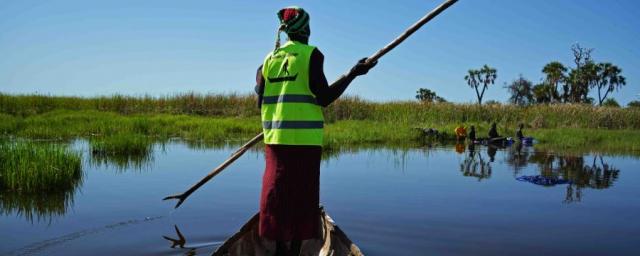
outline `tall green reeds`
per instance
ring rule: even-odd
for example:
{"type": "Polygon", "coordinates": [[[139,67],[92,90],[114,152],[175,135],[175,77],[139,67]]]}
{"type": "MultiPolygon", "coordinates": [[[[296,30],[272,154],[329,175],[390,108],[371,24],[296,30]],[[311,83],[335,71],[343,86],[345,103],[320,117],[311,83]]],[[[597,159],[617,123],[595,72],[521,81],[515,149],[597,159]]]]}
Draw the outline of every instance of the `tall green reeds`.
{"type": "Polygon", "coordinates": [[[120,95],[93,97],[68,97],[37,95],[11,95],[0,93],[0,112],[18,116],[26,116],[45,113],[54,110],[91,110],[115,112],[122,114],[138,114],[142,113],[153,114],[182,114],[216,116],[251,116],[259,113],[256,103],[256,97],[251,95],[223,94],[201,94],[190,92],[161,97],[143,96],[137,97],[120,95]]]}
{"type": "Polygon", "coordinates": [[[25,217],[28,221],[50,219],[54,216],[63,215],[73,202],[73,195],[82,182],[82,173],[81,154],[72,151],[63,145],[35,143],[31,142],[19,141],[15,142],[0,142],[0,215],[14,214],[25,217]]]}
{"type": "Polygon", "coordinates": [[[243,137],[255,135],[260,129],[259,117],[244,118],[191,116],[187,115],[149,114],[123,115],[111,112],[104,112],[92,110],[78,111],[56,110],[42,114],[24,117],[14,117],[10,115],[0,115],[0,123],[11,122],[5,129],[5,134],[13,135],[24,138],[37,139],[69,139],[81,137],[86,138],[105,138],[120,134],[139,134],[161,139],[176,137],[192,140],[223,141],[238,136],[243,137]]]}
{"type": "Polygon", "coordinates": [[[79,153],[70,150],[64,146],[53,144],[43,144],[27,142],[6,142],[0,144],[0,191],[12,191],[22,193],[35,193],[53,191],[64,191],[76,188],[81,181],[82,173],[81,157],[79,153]]]}

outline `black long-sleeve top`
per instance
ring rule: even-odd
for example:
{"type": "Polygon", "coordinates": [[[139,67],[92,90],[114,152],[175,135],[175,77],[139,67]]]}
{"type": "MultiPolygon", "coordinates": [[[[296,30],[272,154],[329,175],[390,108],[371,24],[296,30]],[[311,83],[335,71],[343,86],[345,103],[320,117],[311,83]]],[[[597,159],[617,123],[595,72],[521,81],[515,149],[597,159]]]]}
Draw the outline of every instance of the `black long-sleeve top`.
{"type": "MultiPolygon", "coordinates": [[[[342,95],[348,86],[353,80],[356,77],[350,74],[350,73],[340,79],[330,86],[329,85],[325,76],[323,69],[324,55],[317,48],[312,51],[310,58],[309,71],[309,84],[311,92],[316,96],[317,104],[323,107],[327,106],[336,100],[340,96],[342,95]]],[[[265,84],[265,80],[262,74],[262,65],[257,69],[256,80],[256,85],[255,90],[258,95],[258,107],[261,108],[265,84]]]]}
{"type": "Polygon", "coordinates": [[[499,137],[499,135],[495,126],[492,126],[490,129],[488,134],[489,138],[495,138],[499,137]]]}

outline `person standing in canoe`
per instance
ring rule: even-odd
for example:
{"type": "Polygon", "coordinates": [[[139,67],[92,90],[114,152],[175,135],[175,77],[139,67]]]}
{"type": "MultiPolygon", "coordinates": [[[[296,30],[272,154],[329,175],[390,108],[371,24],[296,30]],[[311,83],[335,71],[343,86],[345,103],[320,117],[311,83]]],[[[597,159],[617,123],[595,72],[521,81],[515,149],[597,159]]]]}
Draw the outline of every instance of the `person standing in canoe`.
{"type": "Polygon", "coordinates": [[[457,142],[464,142],[465,139],[467,135],[466,128],[461,124],[454,129],[454,134],[455,132],[457,142]]]}
{"type": "Polygon", "coordinates": [[[489,131],[488,134],[489,139],[492,139],[500,137],[498,132],[497,131],[497,124],[494,122],[493,122],[489,131]]]}
{"type": "Polygon", "coordinates": [[[476,135],[475,127],[472,124],[470,127],[470,131],[468,136],[470,141],[471,141],[472,145],[477,140],[476,135]]]}
{"type": "Polygon", "coordinates": [[[263,180],[260,202],[259,235],[264,238],[276,241],[276,255],[298,255],[302,240],[317,238],[319,233],[319,176],[323,137],[324,120],[322,109],[337,99],[357,76],[366,74],[377,62],[366,64],[366,58],[362,59],[345,75],[329,86],[323,71],[324,56],[317,48],[308,44],[310,35],[309,14],[301,8],[293,6],[282,9],[277,13],[280,23],[277,34],[275,49],[266,56],[256,75],[256,85],[264,135],[266,165],[263,180]],[[280,32],[286,32],[289,41],[280,46],[280,32]]]}
{"type": "Polygon", "coordinates": [[[525,137],[524,137],[523,133],[524,125],[523,123],[520,123],[516,132],[516,138],[521,141],[523,141],[525,137]]]}

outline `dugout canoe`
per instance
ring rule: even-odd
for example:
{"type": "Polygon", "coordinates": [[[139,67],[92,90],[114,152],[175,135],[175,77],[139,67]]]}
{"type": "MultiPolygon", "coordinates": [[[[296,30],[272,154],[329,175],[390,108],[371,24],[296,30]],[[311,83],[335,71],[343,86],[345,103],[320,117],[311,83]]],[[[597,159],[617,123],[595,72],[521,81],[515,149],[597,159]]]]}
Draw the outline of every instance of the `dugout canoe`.
{"type": "Polygon", "coordinates": [[[501,137],[491,138],[482,137],[480,138],[475,139],[477,140],[473,140],[474,145],[475,144],[490,145],[490,144],[495,145],[503,144],[506,140],[506,138],[505,137],[501,137]]]}
{"type": "MultiPolygon", "coordinates": [[[[321,212],[319,219],[322,229],[318,239],[306,240],[302,243],[300,255],[345,256],[363,256],[360,250],[335,223],[321,207],[321,212]]],[[[242,255],[267,256],[273,255],[275,251],[275,242],[266,240],[259,237],[258,230],[259,214],[256,214],[235,234],[226,240],[212,255],[217,256],[242,255]]]]}

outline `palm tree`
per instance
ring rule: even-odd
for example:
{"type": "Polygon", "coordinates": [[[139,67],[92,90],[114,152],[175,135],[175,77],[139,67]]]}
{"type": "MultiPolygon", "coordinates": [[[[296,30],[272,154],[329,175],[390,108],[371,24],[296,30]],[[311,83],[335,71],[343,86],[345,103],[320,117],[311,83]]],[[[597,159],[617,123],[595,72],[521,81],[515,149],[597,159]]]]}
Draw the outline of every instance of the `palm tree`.
{"type": "Polygon", "coordinates": [[[548,88],[552,86],[551,85],[546,83],[541,83],[534,86],[533,85],[532,91],[535,103],[549,103],[552,101],[550,100],[548,92],[553,88],[548,88]]]}
{"type": "Polygon", "coordinates": [[[475,89],[477,96],[479,104],[481,104],[481,102],[482,96],[479,94],[478,89],[480,82],[479,75],[480,77],[480,71],[471,69],[467,71],[469,72],[468,73],[464,78],[467,82],[467,83],[470,87],[475,89]]]}
{"type": "Polygon", "coordinates": [[[551,85],[550,86],[549,97],[553,103],[560,100],[558,92],[558,86],[560,82],[565,82],[567,69],[563,64],[557,61],[553,61],[544,66],[542,72],[546,75],[545,82],[551,85]]]}
{"type": "Polygon", "coordinates": [[[567,78],[567,84],[568,92],[565,92],[565,102],[578,103],[589,103],[592,99],[588,98],[589,89],[597,84],[598,78],[598,74],[600,71],[600,67],[596,64],[592,62],[588,62],[577,68],[571,70],[567,78]]]}
{"type": "Polygon", "coordinates": [[[597,77],[596,81],[592,86],[598,88],[598,95],[599,105],[601,106],[609,93],[619,89],[626,84],[626,78],[620,74],[622,71],[620,68],[610,63],[599,63],[597,70],[597,77]],[[601,91],[604,89],[604,96],[601,91]]]}

